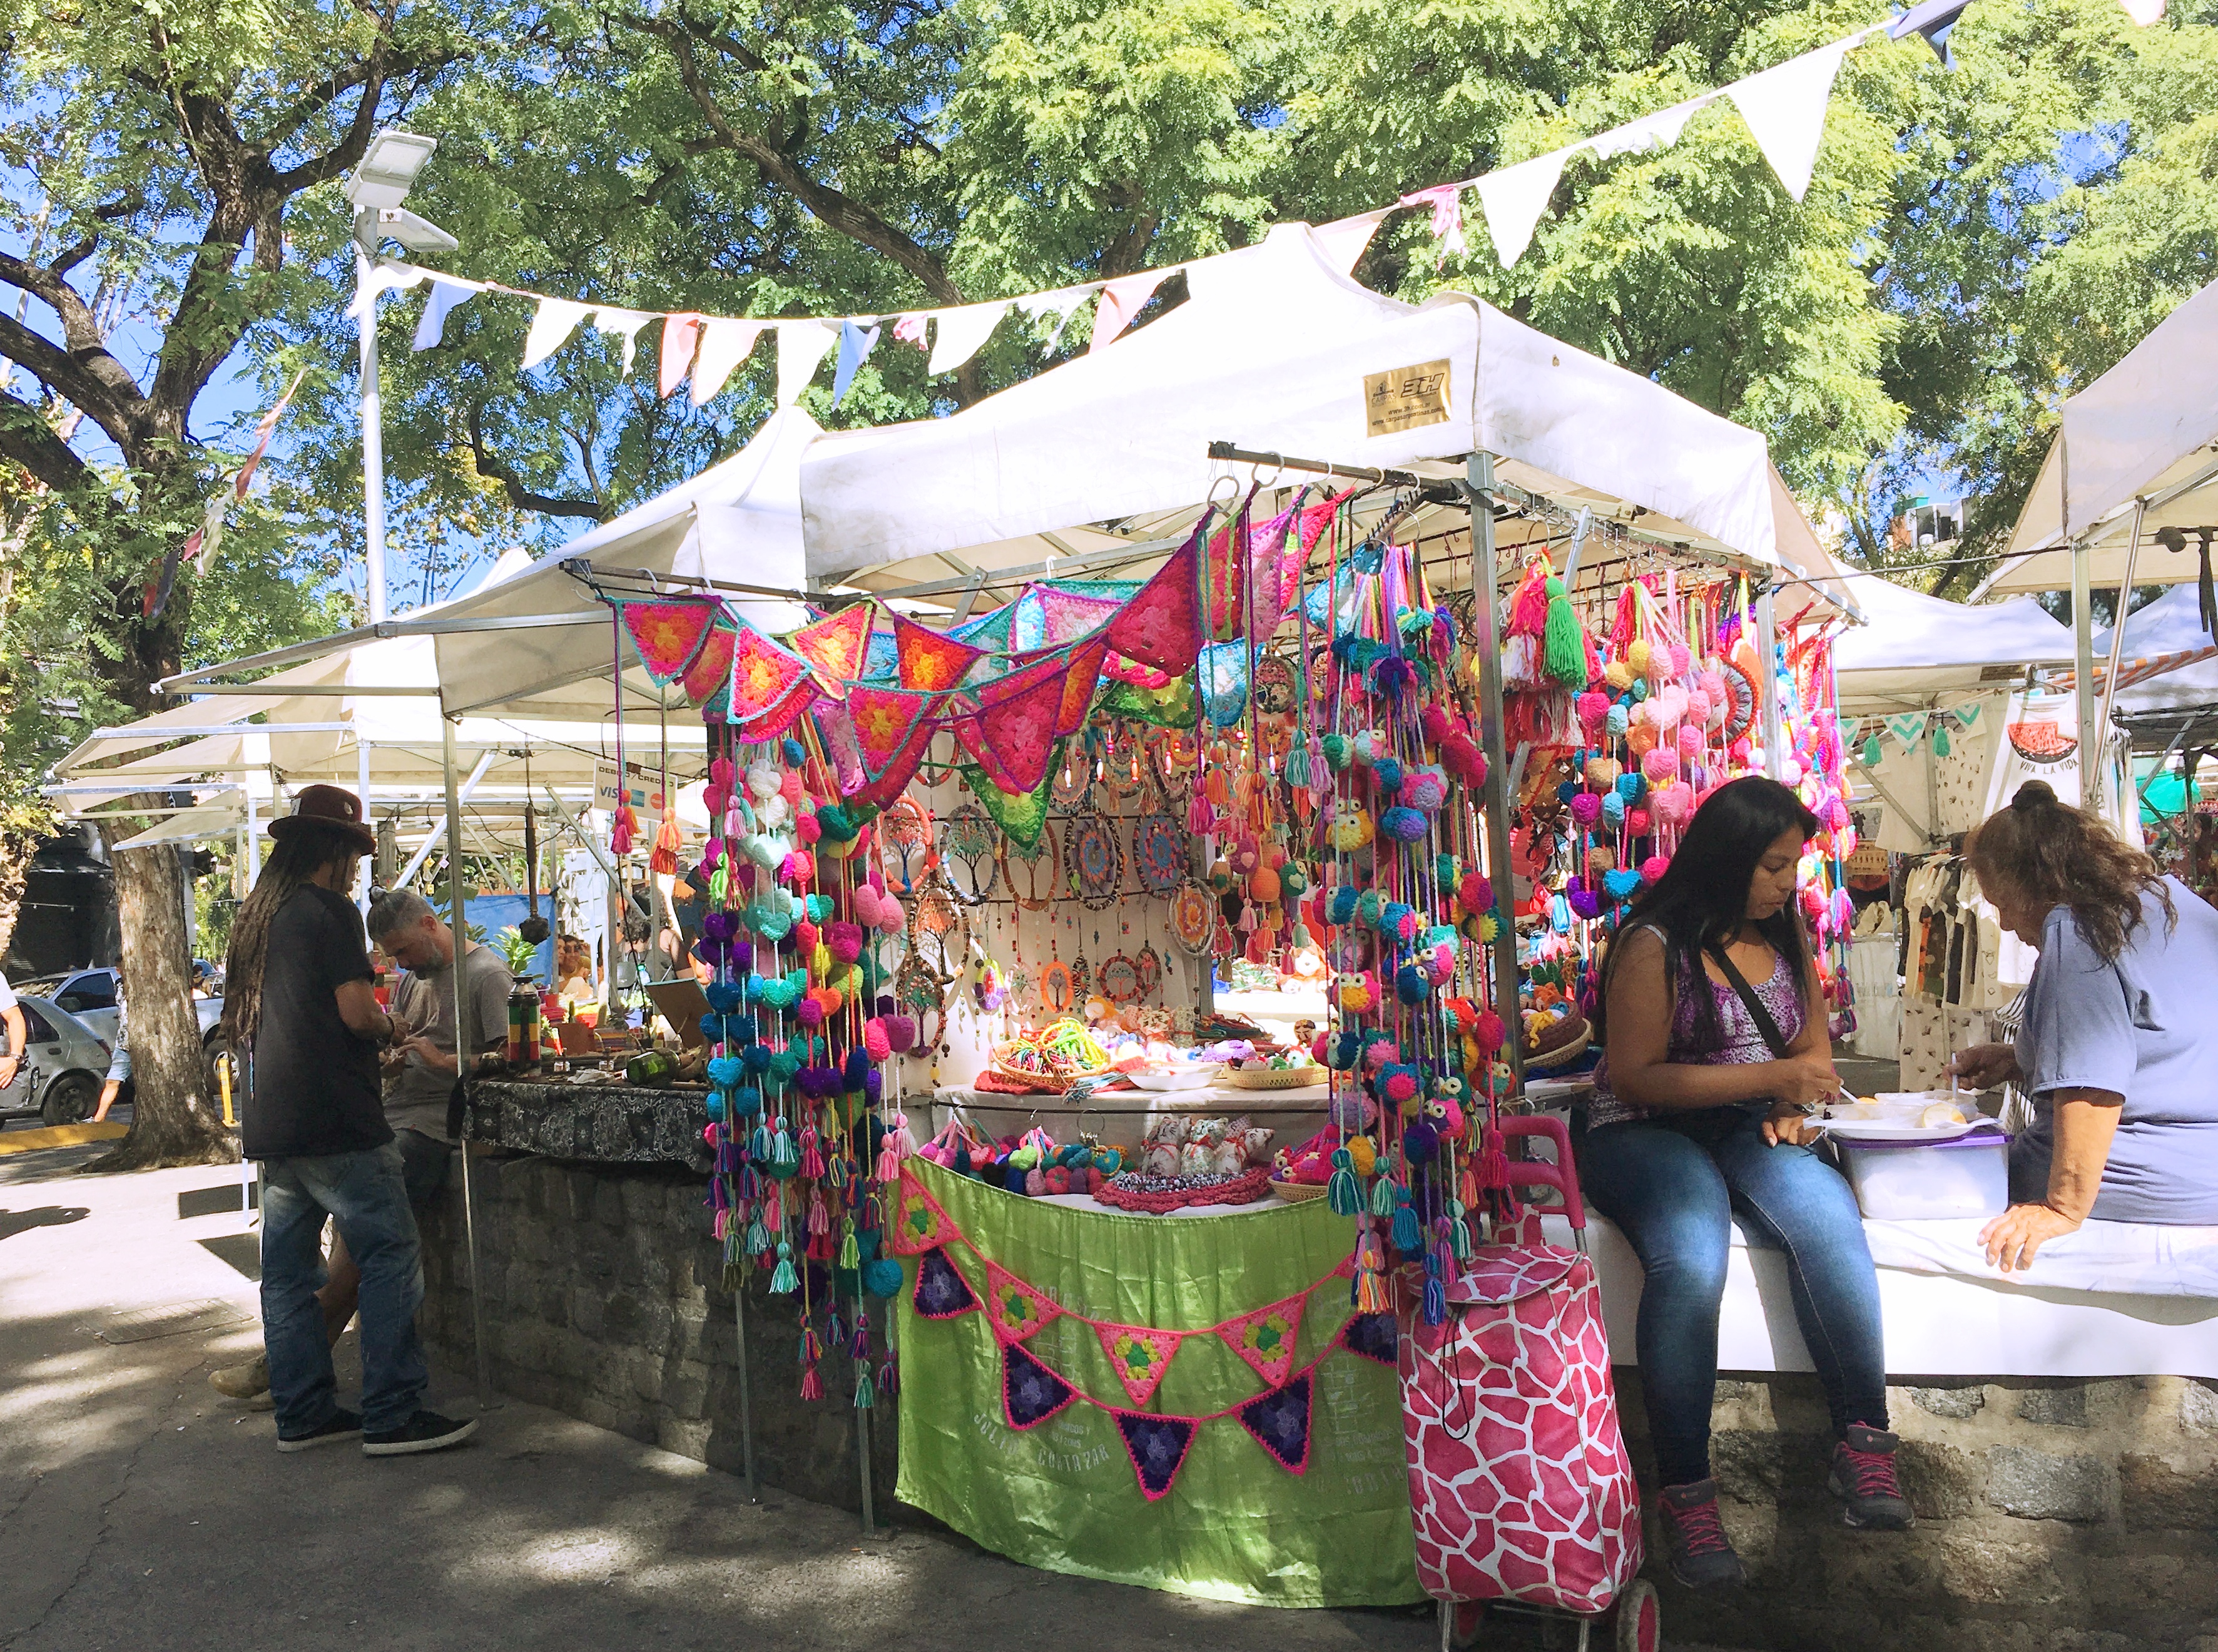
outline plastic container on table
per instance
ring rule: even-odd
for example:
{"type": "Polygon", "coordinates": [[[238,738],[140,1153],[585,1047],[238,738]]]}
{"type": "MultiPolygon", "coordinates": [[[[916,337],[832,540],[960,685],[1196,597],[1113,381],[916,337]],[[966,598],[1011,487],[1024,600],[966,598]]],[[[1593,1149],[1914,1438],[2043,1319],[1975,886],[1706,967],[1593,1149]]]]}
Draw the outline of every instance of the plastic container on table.
{"type": "Polygon", "coordinates": [[[1989,1130],[1979,1130],[1951,1140],[1922,1143],[1837,1139],[1835,1145],[1864,1216],[1878,1220],[1921,1220],[1993,1216],[2004,1214],[2008,1203],[2010,1136],[1989,1130]]]}

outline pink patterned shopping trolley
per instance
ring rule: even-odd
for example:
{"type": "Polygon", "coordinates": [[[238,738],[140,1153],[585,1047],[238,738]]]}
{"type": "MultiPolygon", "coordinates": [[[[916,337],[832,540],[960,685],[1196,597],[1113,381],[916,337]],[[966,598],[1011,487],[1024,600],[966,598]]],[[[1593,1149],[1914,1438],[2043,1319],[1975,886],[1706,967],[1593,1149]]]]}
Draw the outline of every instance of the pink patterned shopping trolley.
{"type": "Polygon", "coordinates": [[[1568,1217],[1576,1249],[1545,1242],[1538,1204],[1496,1230],[1506,1242],[1476,1247],[1447,1284],[1447,1319],[1436,1327],[1405,1313],[1399,1363],[1419,1581],[1441,1605],[1442,1640],[1467,1645],[1490,1609],[1576,1617],[1579,1652],[1587,1652],[1593,1626],[1611,1618],[1617,1652],[1657,1652],[1661,1638],[1656,1591],[1636,1575],[1643,1561],[1639,1491],[1620,1432],[1597,1276],[1586,1249],[1584,1213],[1564,1125],[1555,1118],[1502,1119],[1502,1134],[1552,1141],[1555,1161],[1511,1158],[1512,1180],[1554,1189],[1561,1200],[1545,1209],[1568,1217]]]}

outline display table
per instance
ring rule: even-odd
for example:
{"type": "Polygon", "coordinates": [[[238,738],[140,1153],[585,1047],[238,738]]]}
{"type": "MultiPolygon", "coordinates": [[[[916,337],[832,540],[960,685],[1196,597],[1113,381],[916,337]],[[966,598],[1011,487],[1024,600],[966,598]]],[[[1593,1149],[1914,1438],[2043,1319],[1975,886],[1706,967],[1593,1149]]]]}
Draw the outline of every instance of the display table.
{"type": "Polygon", "coordinates": [[[1273,1147],[1297,1146],[1324,1124],[1329,1099],[1329,1086],[1318,1085],[1263,1091],[1217,1085],[1179,1091],[1148,1091],[1137,1088],[1097,1092],[1081,1103],[1054,1095],[1021,1096],[963,1087],[945,1087],[932,1093],[933,1131],[944,1128],[951,1115],[958,1114],[979,1133],[994,1141],[1041,1124],[1060,1142],[1089,1134],[1104,1142],[1132,1146],[1143,1138],[1152,1118],[1173,1114],[1189,1118],[1247,1118],[1251,1125],[1274,1132],[1273,1147]]]}
{"type": "Polygon", "coordinates": [[[695,1088],[653,1089],[621,1084],[578,1084],[559,1081],[495,1080],[473,1084],[463,1132],[468,1140],[554,1158],[621,1164],[677,1164],[705,1173],[713,1164],[703,1136],[708,1120],[705,1090],[695,1088]]]}

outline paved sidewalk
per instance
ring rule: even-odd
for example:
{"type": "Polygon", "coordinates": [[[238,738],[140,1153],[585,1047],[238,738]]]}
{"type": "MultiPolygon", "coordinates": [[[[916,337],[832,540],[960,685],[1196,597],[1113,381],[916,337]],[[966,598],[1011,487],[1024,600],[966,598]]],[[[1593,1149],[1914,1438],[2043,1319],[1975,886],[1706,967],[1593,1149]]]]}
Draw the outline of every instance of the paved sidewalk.
{"type": "MultiPolygon", "coordinates": [[[[1062,1649],[1081,1643],[1409,1652],[1433,1644],[1429,1620],[1408,1611],[1325,1612],[1236,1607],[1038,1573],[1008,1563],[944,1534],[909,1529],[865,1544],[851,1516],[774,1494],[751,1506],[738,1478],[513,1400],[487,1417],[474,1443],[437,1456],[370,1462],[348,1446],[287,1456],[275,1451],[271,1417],[215,1394],[206,1372],[256,1351],[254,1239],[236,1207],[237,1172],[208,1167],[105,1178],[67,1173],[102,1149],[96,1143],[0,1159],[0,1645],[13,1652],[257,1649],[719,1648],[1062,1649]],[[168,1330],[163,1312],[183,1307],[204,1328],[109,1344],[92,1333],[168,1330]]],[[[431,1403],[469,1415],[466,1378],[436,1376],[431,1403]]],[[[340,1350],[343,1388],[359,1379],[351,1335],[340,1350]]]]}

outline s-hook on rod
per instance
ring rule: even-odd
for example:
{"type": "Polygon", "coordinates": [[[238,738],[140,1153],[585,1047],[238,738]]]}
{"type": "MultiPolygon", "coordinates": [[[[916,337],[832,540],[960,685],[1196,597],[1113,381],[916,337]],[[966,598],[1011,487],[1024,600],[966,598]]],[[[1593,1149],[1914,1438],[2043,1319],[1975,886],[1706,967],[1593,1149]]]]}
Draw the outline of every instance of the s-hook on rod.
{"type": "Polygon", "coordinates": [[[1252,464],[1270,464],[1283,469],[1310,472],[1385,485],[1406,486],[1421,489],[1428,502],[1455,502],[1461,498],[1450,481],[1422,477],[1413,472],[1337,463],[1243,449],[1230,442],[1211,442],[1206,451],[1211,460],[1252,464]]]}

